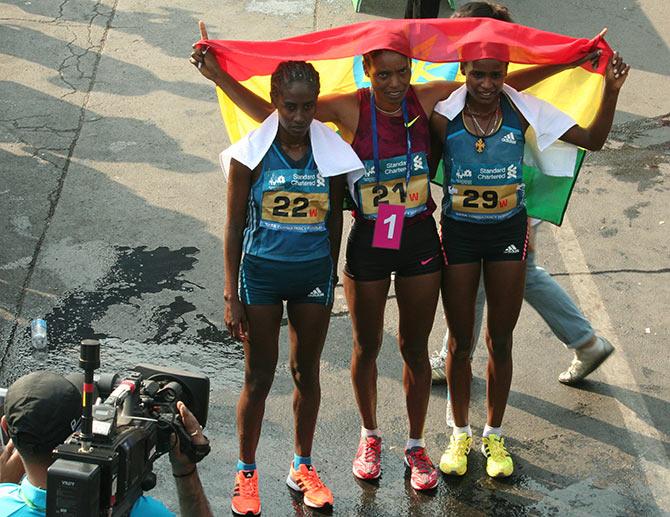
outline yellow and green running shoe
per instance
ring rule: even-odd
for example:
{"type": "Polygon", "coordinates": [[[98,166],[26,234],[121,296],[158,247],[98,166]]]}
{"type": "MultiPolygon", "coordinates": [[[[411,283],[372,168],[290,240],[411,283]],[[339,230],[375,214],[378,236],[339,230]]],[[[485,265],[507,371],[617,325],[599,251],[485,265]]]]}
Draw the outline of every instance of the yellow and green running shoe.
{"type": "Polygon", "coordinates": [[[509,477],[513,472],[513,462],[511,457],[504,446],[504,438],[495,434],[491,434],[482,438],[482,452],[487,458],[487,463],[486,470],[488,475],[492,477],[509,477]]]}
{"type": "Polygon", "coordinates": [[[467,456],[471,449],[472,438],[466,433],[458,433],[460,434],[451,436],[449,445],[441,457],[439,467],[442,472],[446,474],[462,476],[467,472],[467,456]]]}

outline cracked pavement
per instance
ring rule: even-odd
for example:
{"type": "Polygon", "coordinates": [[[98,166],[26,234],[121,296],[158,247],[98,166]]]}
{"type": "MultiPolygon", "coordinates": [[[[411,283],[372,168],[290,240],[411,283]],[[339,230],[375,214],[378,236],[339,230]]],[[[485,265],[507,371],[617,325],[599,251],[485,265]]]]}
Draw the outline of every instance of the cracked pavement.
{"type": "MultiPolygon", "coordinates": [[[[228,339],[222,323],[222,236],[225,186],[218,168],[217,153],[228,144],[214,93],[187,61],[200,18],[206,20],[212,38],[273,39],[368,19],[402,16],[403,1],[363,0],[363,13],[354,14],[349,0],[206,0],[199,4],[117,0],[0,0],[0,367],[1,386],[34,368],[46,367],[68,372],[77,369],[79,339],[95,336],[103,340],[102,370],[110,372],[145,362],[197,369],[213,379],[207,430],[214,450],[201,466],[203,482],[217,515],[227,513],[236,453],[235,406],[243,369],[241,347],[228,339]],[[45,316],[49,323],[50,353],[44,366],[30,356],[29,320],[45,316]]],[[[397,312],[392,292],[387,309],[383,349],[379,361],[379,409],[384,436],[384,476],[378,487],[356,484],[350,473],[359,424],[349,380],[351,330],[341,287],[337,287],[334,314],[322,362],[323,399],[314,455],[324,479],[335,493],[337,515],[435,515],[452,511],[460,515],[591,515],[668,514],[668,455],[670,451],[670,360],[667,352],[670,261],[668,191],[670,187],[669,21],[663,0],[594,0],[587,3],[513,0],[506,3],[518,22],[573,35],[590,36],[609,26],[608,40],[635,67],[621,95],[614,129],[604,151],[588,156],[563,229],[542,228],[537,259],[577,300],[598,329],[617,341],[618,354],[579,389],[563,387],[554,380],[571,358],[535,312],[525,306],[515,334],[515,373],[505,425],[518,471],[508,482],[487,479],[480,455],[472,454],[470,472],[463,479],[443,481],[434,496],[415,495],[404,478],[401,460],[406,431],[399,356],[395,338],[397,312]]],[[[305,515],[311,512],[291,497],[283,482],[291,451],[291,382],[285,345],[269,401],[258,455],[265,515],[305,515]]],[[[447,442],[444,387],[434,386],[425,433],[429,451],[435,461],[447,442]]],[[[483,427],[486,353],[481,343],[473,362],[472,422],[477,433],[483,427]]],[[[157,462],[159,485],[154,494],[177,508],[166,459],[157,462]]],[[[430,346],[439,349],[445,325],[439,308],[430,346]]],[[[441,14],[450,15],[446,1],[441,14]]]]}

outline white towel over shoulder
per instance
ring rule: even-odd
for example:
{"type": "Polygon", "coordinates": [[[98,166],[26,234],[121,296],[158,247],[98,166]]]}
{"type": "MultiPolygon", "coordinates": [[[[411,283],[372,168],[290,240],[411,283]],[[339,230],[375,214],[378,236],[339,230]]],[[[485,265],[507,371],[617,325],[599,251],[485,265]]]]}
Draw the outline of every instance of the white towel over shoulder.
{"type": "MultiPolygon", "coordinates": [[[[552,176],[572,176],[574,172],[574,165],[577,152],[577,147],[558,140],[567,130],[577,124],[573,118],[559,110],[547,102],[529,94],[519,92],[507,85],[503,85],[503,90],[531,126],[526,134],[526,149],[524,161],[537,166],[545,174],[552,176]]],[[[452,120],[462,111],[465,105],[467,90],[465,84],[452,93],[447,99],[438,103],[434,110],[452,120]]]]}
{"type": "MultiPolygon", "coordinates": [[[[310,139],[315,162],[320,173],[324,177],[330,177],[347,173],[349,186],[353,193],[353,184],[361,178],[365,171],[364,165],[349,144],[344,141],[340,136],[327,126],[319,121],[313,120],[310,126],[310,139]]],[[[276,110],[256,129],[225,150],[221,152],[219,157],[221,166],[227,179],[232,158],[253,170],[261,161],[270,148],[278,131],[279,123],[278,114],[276,110]]]]}

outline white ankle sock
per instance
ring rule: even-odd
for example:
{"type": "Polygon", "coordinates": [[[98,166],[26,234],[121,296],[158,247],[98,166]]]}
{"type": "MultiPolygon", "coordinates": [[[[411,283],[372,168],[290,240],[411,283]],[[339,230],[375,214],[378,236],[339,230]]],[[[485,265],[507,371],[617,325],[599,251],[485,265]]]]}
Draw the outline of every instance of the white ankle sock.
{"type": "Polygon", "coordinates": [[[458,435],[462,433],[466,433],[467,435],[471,437],[472,435],[472,431],[470,425],[468,424],[467,426],[461,427],[454,426],[453,429],[453,434],[454,436],[458,435]]]}
{"type": "Polygon", "coordinates": [[[411,438],[408,438],[406,445],[406,451],[415,447],[420,447],[425,448],[425,442],[424,438],[415,439],[411,438]]]}
{"type": "Polygon", "coordinates": [[[377,437],[381,437],[381,433],[379,429],[378,428],[370,430],[363,427],[361,427],[361,436],[364,437],[373,437],[371,436],[377,437]]]}
{"type": "Polygon", "coordinates": [[[494,434],[498,436],[502,436],[502,427],[492,427],[487,424],[486,424],[483,431],[483,437],[486,437],[491,434],[494,434]]]}

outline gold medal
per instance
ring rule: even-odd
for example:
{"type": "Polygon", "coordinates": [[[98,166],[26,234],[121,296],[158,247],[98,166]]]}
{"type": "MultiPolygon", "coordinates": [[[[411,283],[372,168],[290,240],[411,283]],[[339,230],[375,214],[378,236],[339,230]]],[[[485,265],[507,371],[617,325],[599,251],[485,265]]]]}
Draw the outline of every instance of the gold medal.
{"type": "Polygon", "coordinates": [[[478,153],[482,153],[485,149],[486,145],[483,139],[480,137],[475,143],[475,149],[478,153]]]}

